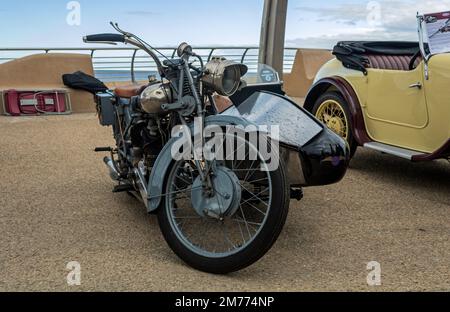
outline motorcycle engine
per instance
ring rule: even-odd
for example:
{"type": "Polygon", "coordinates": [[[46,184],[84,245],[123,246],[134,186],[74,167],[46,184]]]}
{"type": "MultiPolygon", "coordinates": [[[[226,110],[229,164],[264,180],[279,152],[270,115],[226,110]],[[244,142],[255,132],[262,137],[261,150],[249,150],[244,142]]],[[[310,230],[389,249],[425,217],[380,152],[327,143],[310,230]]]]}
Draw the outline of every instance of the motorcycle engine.
{"type": "Polygon", "coordinates": [[[156,119],[152,118],[148,119],[139,120],[130,130],[131,142],[133,147],[132,151],[133,161],[133,165],[136,166],[138,162],[144,159],[146,167],[153,167],[154,162],[162,149],[164,145],[162,135],[158,126],[156,119]]]}

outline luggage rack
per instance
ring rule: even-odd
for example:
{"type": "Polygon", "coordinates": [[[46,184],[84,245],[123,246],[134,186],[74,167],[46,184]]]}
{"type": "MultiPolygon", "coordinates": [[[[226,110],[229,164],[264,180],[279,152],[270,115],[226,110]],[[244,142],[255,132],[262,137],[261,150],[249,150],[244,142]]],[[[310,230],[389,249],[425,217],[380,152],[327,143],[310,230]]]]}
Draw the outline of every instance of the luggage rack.
{"type": "Polygon", "coordinates": [[[68,115],[72,113],[72,108],[70,94],[67,89],[44,89],[46,88],[37,89],[33,88],[19,89],[12,88],[7,90],[0,90],[1,95],[0,97],[2,104],[3,114],[7,116],[29,116],[52,115],[68,115]],[[17,103],[20,113],[12,113],[8,110],[6,97],[7,93],[12,91],[18,93],[17,103]],[[46,111],[45,107],[54,106],[56,111],[46,111]],[[21,108],[31,108],[30,112],[23,112],[21,108]],[[26,98],[21,99],[19,94],[28,94],[26,98]],[[38,97],[41,97],[40,101],[44,101],[43,103],[39,103],[38,97]],[[53,93],[54,97],[50,98],[47,97],[53,93]],[[38,106],[44,104],[44,109],[38,106]],[[65,97],[61,100],[61,95],[65,97]],[[61,105],[59,101],[63,101],[61,105]],[[46,94],[47,98],[44,98],[46,94]]]}

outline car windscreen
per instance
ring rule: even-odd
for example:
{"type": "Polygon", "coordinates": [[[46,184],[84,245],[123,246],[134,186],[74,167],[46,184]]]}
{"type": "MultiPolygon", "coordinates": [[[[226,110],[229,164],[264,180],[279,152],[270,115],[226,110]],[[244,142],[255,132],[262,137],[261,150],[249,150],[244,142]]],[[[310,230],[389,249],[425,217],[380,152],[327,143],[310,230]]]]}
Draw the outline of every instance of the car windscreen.
{"type": "Polygon", "coordinates": [[[248,73],[242,78],[249,86],[253,85],[272,84],[276,84],[281,82],[278,72],[275,69],[268,65],[259,63],[255,65],[253,64],[248,64],[248,73]]]}

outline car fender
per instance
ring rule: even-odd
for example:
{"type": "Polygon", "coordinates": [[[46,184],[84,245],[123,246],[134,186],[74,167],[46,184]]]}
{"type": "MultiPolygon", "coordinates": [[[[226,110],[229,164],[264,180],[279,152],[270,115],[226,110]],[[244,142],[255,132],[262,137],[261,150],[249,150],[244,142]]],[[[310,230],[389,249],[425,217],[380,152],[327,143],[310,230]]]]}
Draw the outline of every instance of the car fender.
{"type": "Polygon", "coordinates": [[[363,146],[364,144],[372,141],[369,136],[366,129],[363,113],[357,94],[349,82],[343,78],[338,76],[332,76],[334,77],[329,77],[318,80],[310,89],[305,99],[304,108],[311,113],[317,100],[317,99],[331,87],[335,88],[342,94],[349,106],[349,109],[352,116],[352,127],[355,139],[359,145],[363,146]]]}
{"type": "MultiPolygon", "coordinates": [[[[163,192],[166,180],[174,160],[172,156],[172,148],[181,137],[174,137],[165,145],[157,159],[152,170],[147,188],[148,194],[148,199],[147,208],[149,213],[156,211],[160,206],[164,195],[163,192]]],[[[230,125],[246,127],[253,124],[247,120],[239,117],[218,115],[207,117],[205,121],[205,126],[211,125],[224,126],[230,125]]]]}

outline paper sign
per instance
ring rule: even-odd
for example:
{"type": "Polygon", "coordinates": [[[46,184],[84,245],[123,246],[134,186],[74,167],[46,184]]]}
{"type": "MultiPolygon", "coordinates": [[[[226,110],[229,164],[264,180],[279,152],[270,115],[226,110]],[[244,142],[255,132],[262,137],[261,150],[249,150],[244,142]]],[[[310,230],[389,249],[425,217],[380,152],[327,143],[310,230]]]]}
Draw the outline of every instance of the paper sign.
{"type": "Polygon", "coordinates": [[[426,31],[427,33],[430,52],[432,55],[450,52],[450,12],[442,12],[444,13],[439,13],[424,15],[424,18],[426,26],[426,31]]]}

